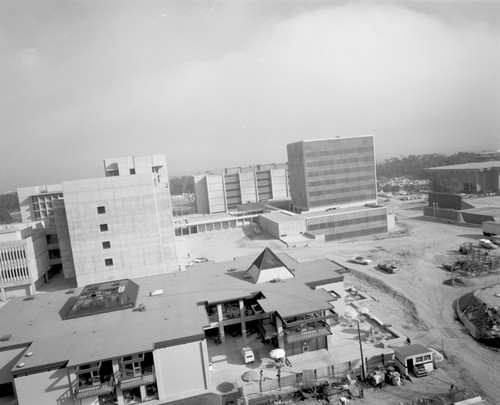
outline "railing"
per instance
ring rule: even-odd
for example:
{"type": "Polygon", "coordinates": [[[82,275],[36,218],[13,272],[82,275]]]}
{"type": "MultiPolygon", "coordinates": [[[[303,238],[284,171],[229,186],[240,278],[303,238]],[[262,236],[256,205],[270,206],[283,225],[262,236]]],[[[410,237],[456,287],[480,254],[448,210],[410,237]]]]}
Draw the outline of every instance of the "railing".
{"type": "Polygon", "coordinates": [[[80,399],[97,396],[109,394],[109,393],[113,392],[114,387],[112,382],[106,382],[96,385],[86,385],[79,387],[74,388],[75,399],[80,399]]]}
{"type": "Polygon", "coordinates": [[[295,342],[309,339],[321,336],[330,335],[331,333],[329,325],[325,323],[321,323],[321,326],[312,326],[310,323],[305,330],[289,329],[283,329],[284,337],[285,341],[289,343],[291,342],[295,342]]]}
{"type": "Polygon", "coordinates": [[[156,379],[154,371],[146,372],[142,373],[142,375],[138,376],[127,376],[119,378],[120,382],[119,382],[121,390],[128,389],[140,386],[155,383],[156,379]]]}

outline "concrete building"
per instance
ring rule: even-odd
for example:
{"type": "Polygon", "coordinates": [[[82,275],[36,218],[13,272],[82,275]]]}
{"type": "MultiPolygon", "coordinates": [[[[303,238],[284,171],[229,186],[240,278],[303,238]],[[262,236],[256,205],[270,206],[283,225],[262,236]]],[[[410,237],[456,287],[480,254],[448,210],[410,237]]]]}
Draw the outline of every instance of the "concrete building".
{"type": "Polygon", "coordinates": [[[43,227],[37,229],[27,224],[15,224],[11,225],[5,225],[0,228],[0,300],[4,301],[11,298],[35,294],[36,289],[48,281],[48,273],[51,267],[49,257],[45,231],[43,227]]]}
{"type": "Polygon", "coordinates": [[[342,266],[326,259],[300,263],[283,253],[276,254],[266,248],[260,255],[240,257],[225,263],[200,263],[197,268],[178,273],[92,284],[80,289],[41,294],[30,300],[14,299],[0,309],[0,323],[3,327],[0,342],[0,393],[14,393],[20,405],[117,403],[121,405],[155,400],[159,403],[184,399],[213,390],[210,368],[220,357],[220,346],[213,343],[213,338],[218,336],[222,346],[232,331],[236,331],[244,342],[250,333],[259,335],[262,340],[285,350],[287,356],[325,349],[335,354],[330,326],[337,323],[338,314],[345,312],[342,266]]]}
{"type": "Polygon", "coordinates": [[[332,209],[376,203],[377,198],[375,154],[373,136],[365,136],[301,141],[287,145],[290,188],[293,210],[299,213],[303,211],[314,211],[332,209]]]}
{"type": "Polygon", "coordinates": [[[338,240],[360,237],[388,232],[389,228],[387,211],[386,207],[373,205],[375,206],[367,206],[343,208],[338,210],[305,212],[301,214],[294,214],[283,211],[277,212],[271,212],[259,215],[258,222],[262,229],[287,244],[301,242],[300,236],[304,237],[303,243],[309,238],[328,242],[338,240]]]}
{"type": "Polygon", "coordinates": [[[426,169],[436,176],[442,173],[459,180],[462,184],[464,193],[480,194],[489,193],[496,193],[500,191],[500,161],[486,161],[482,162],[479,162],[437,167],[426,169]]]}
{"type": "Polygon", "coordinates": [[[45,230],[49,259],[49,264],[55,271],[59,271],[62,265],[61,253],[59,243],[59,238],[56,225],[55,216],[55,206],[63,200],[62,186],[59,184],[54,185],[48,185],[19,188],[17,190],[22,223],[39,223],[45,230]]]}
{"type": "Polygon", "coordinates": [[[276,164],[259,165],[247,167],[226,168],[222,174],[204,174],[194,176],[197,210],[199,214],[209,214],[225,212],[234,210],[241,204],[289,198],[288,183],[288,173],[286,164],[276,164]]]}
{"type": "Polygon", "coordinates": [[[75,274],[79,286],[88,284],[127,278],[135,278],[144,276],[178,271],[171,205],[166,161],[163,155],[106,159],[104,162],[106,177],[101,178],[63,182],[64,208],[58,206],[59,229],[60,235],[69,234],[69,244],[63,244],[61,253],[65,275],[75,274]]]}

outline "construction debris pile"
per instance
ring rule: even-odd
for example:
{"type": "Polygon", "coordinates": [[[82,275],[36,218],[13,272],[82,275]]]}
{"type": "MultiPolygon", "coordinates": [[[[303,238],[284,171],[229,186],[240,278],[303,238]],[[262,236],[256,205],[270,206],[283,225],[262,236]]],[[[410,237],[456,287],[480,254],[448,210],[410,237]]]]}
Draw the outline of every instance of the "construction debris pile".
{"type": "Polygon", "coordinates": [[[452,263],[444,263],[442,266],[444,270],[454,272],[460,272],[469,277],[482,274],[500,269],[500,256],[491,254],[487,251],[475,248],[471,243],[464,243],[459,248],[459,252],[465,256],[458,259],[452,263]]]}
{"type": "Polygon", "coordinates": [[[500,340],[500,312],[499,307],[490,306],[478,299],[474,292],[472,292],[461,297],[457,302],[457,312],[475,327],[474,334],[476,339],[485,340],[489,340],[493,343],[500,340]]]}

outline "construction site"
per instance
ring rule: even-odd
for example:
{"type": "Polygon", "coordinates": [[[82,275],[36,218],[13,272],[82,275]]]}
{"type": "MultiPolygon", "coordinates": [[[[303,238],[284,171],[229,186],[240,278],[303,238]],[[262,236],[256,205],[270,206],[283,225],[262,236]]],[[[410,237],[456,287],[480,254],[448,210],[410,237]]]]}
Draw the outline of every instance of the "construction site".
{"type": "MultiPolygon", "coordinates": [[[[348,369],[342,375],[318,371],[312,385],[308,388],[287,365],[282,368],[281,390],[276,377],[276,368],[269,368],[270,376],[263,381],[263,403],[339,403],[341,397],[372,405],[405,405],[428,404],[480,403],[495,405],[500,397],[500,387],[492,370],[497,370],[500,363],[500,352],[474,338],[457,316],[456,303],[461,297],[500,283],[498,256],[494,250],[479,249],[478,242],[483,236],[480,225],[452,223],[422,215],[426,202],[410,203],[392,199],[384,203],[390,212],[396,216],[396,227],[385,235],[359,238],[332,243],[312,242],[307,246],[286,246],[264,232],[258,235],[237,229],[178,238],[178,254],[189,263],[189,254],[198,257],[205,257],[216,262],[231,259],[236,255],[257,253],[265,246],[277,251],[283,251],[300,261],[328,258],[348,267],[350,272],[344,274],[346,291],[352,287],[359,296],[365,297],[361,306],[385,325],[391,325],[411,342],[436,351],[436,358],[442,355],[443,361],[433,361],[434,368],[418,379],[414,369],[408,373],[409,379],[388,360],[383,364],[373,364],[366,368],[365,381],[359,381],[359,365],[352,379],[348,369]],[[400,269],[396,274],[390,274],[377,268],[377,263],[392,262],[400,269]],[[371,265],[352,264],[349,259],[359,255],[372,260],[371,265]],[[443,263],[452,263],[463,261],[462,269],[444,269],[443,263]],[[461,245],[468,249],[465,254],[458,251],[461,245]],[[364,391],[360,399],[360,387],[364,391]]],[[[250,382],[228,380],[242,392],[260,393],[258,379],[250,382]]],[[[478,304],[475,312],[465,300],[459,300],[468,317],[487,308],[478,304]]],[[[484,205],[500,205],[500,197],[484,198],[484,205]]],[[[267,373],[267,362],[262,362],[260,366],[267,373]]],[[[362,336],[363,345],[371,343],[362,336]]],[[[339,346],[337,353],[342,353],[343,347],[339,346]]],[[[483,202],[478,198],[475,203],[479,205],[483,202]]],[[[228,397],[235,402],[238,396],[228,397]]],[[[495,295],[490,294],[491,299],[498,299],[495,295]]],[[[360,343],[356,337],[352,343],[360,343]]],[[[483,297],[481,292],[474,297],[483,297]]],[[[299,365],[292,359],[293,366],[299,365]]]]}

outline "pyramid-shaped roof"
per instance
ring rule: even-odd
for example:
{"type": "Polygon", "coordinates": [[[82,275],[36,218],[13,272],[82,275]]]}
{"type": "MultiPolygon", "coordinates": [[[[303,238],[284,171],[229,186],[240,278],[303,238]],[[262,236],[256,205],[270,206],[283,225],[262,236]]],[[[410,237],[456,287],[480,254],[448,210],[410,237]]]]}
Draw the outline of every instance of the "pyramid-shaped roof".
{"type": "Polygon", "coordinates": [[[260,283],[278,279],[281,280],[292,278],[295,276],[293,274],[278,257],[277,255],[268,248],[265,248],[264,250],[251,265],[247,271],[247,273],[255,283],[260,283]]]}
{"type": "Polygon", "coordinates": [[[273,268],[286,266],[284,264],[277,256],[277,255],[268,248],[265,248],[264,250],[257,258],[253,263],[252,266],[255,265],[258,269],[263,270],[273,268]]]}

